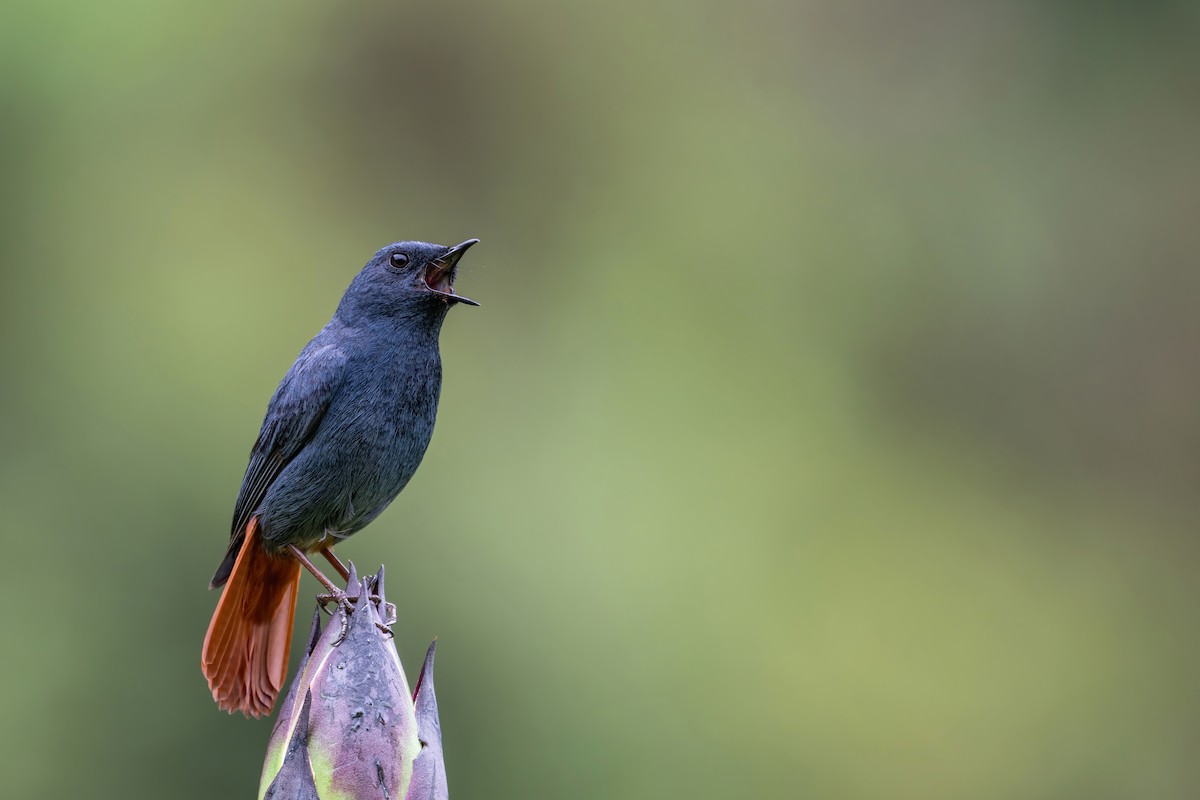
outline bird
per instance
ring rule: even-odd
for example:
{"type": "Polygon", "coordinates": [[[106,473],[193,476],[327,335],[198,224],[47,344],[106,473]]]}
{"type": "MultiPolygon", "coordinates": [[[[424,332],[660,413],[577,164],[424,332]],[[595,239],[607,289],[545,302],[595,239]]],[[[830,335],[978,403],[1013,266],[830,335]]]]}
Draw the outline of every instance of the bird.
{"type": "Polygon", "coordinates": [[[369,524],[394,500],[418,469],[433,433],[442,380],[439,334],[449,309],[457,304],[480,305],[454,292],[459,260],[479,240],[469,239],[451,247],[416,241],[397,242],[379,249],[350,283],[329,322],[304,347],[270,399],[236,499],[229,546],[209,586],[223,589],[205,636],[201,659],[202,670],[218,708],[256,718],[270,712],[286,675],[301,569],[307,568],[335,596],[340,590],[311,563],[308,554],[322,553],[345,579],[348,573],[331,547],[369,524]]]}

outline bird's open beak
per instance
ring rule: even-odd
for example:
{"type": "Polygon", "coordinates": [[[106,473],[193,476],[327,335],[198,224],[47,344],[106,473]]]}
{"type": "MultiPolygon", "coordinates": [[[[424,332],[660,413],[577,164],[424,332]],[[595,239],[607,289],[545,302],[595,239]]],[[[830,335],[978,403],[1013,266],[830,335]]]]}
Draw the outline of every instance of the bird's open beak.
{"type": "Polygon", "coordinates": [[[480,306],[478,302],[455,294],[453,283],[457,272],[457,265],[462,256],[468,249],[479,241],[478,239],[469,239],[449,249],[446,253],[428,264],[425,274],[425,281],[428,288],[449,301],[459,302],[474,306],[480,306]]]}

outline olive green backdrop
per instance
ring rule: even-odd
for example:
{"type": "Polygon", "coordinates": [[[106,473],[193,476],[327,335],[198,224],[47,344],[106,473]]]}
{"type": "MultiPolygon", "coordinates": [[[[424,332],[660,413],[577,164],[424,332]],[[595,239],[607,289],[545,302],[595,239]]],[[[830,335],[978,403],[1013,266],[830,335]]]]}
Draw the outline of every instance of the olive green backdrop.
{"type": "Polygon", "coordinates": [[[396,239],[483,240],[464,262],[458,288],[484,305],[452,312],[442,336],[446,378],[437,432],[422,470],[392,509],[340,551],[366,569],[386,562],[402,654],[414,672],[429,639],[439,636],[438,687],[451,789],[456,798],[1195,798],[1200,721],[1196,516],[1200,472],[1197,7],[1190,3],[712,2],[169,3],[116,1],[7,4],[0,14],[0,375],[0,579],[7,607],[0,686],[0,794],[15,798],[250,797],[270,725],[218,713],[198,671],[199,648],[216,596],[204,588],[225,546],[233,500],[267,398],[300,347],[327,319],[347,282],[377,247],[396,239]]]}

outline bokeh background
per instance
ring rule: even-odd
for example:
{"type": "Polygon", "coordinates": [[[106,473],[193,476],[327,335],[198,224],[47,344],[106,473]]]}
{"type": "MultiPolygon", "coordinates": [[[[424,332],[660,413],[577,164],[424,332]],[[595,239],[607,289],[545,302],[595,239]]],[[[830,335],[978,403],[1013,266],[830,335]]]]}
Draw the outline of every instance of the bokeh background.
{"type": "Polygon", "coordinates": [[[349,279],[376,248],[394,239],[484,240],[465,260],[458,288],[484,305],[452,312],[443,335],[446,380],[435,442],[408,492],[342,553],[367,569],[386,562],[404,659],[415,669],[429,639],[439,636],[438,686],[451,787],[456,798],[1193,798],[1200,792],[1197,488],[1200,477],[1200,90],[1196,3],[741,2],[262,3],[6,3],[0,13],[0,277],[2,583],[8,608],[0,692],[3,795],[24,798],[251,797],[270,726],[215,710],[198,669],[199,646],[216,597],[204,588],[224,549],[233,501],[267,398],[301,346],[327,319],[349,279]]]}

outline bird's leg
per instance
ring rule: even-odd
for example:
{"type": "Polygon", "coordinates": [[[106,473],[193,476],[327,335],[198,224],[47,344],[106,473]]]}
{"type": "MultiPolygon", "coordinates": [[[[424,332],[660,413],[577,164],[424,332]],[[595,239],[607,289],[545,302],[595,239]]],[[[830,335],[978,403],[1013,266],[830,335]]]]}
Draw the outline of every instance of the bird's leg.
{"type": "MultiPolygon", "coordinates": [[[[294,545],[288,545],[288,552],[319,581],[328,593],[316,595],[316,600],[325,611],[329,603],[335,603],[340,613],[340,633],[333,643],[335,646],[345,639],[349,630],[349,615],[352,611],[351,607],[357,598],[348,596],[345,591],[340,589],[312,563],[305,553],[294,545]]],[[[320,550],[339,571],[345,579],[349,580],[349,570],[326,548],[320,550]]]]}
{"type": "MultiPolygon", "coordinates": [[[[311,561],[303,551],[293,545],[288,545],[289,552],[295,558],[329,591],[325,594],[315,596],[324,611],[329,603],[335,603],[342,613],[340,619],[341,631],[334,644],[340,643],[348,633],[350,606],[354,604],[358,598],[348,596],[345,591],[338,589],[311,561]]],[[[339,573],[348,582],[350,575],[349,570],[327,545],[318,550],[339,573]]],[[[391,637],[392,633],[391,627],[396,621],[396,606],[391,603],[385,603],[386,622],[377,624],[382,631],[391,637]]],[[[377,604],[382,598],[376,595],[370,595],[367,599],[377,604]]]]}
{"type": "MultiPolygon", "coordinates": [[[[345,592],[339,588],[313,564],[306,554],[294,545],[289,544],[286,548],[290,555],[294,558],[315,577],[322,586],[332,595],[345,595],[345,592]]],[[[348,571],[345,576],[348,577],[348,571]]]]}
{"type": "Polygon", "coordinates": [[[348,581],[350,575],[349,570],[345,565],[334,553],[331,547],[327,545],[322,547],[319,551],[329,562],[344,580],[348,581]]]}

